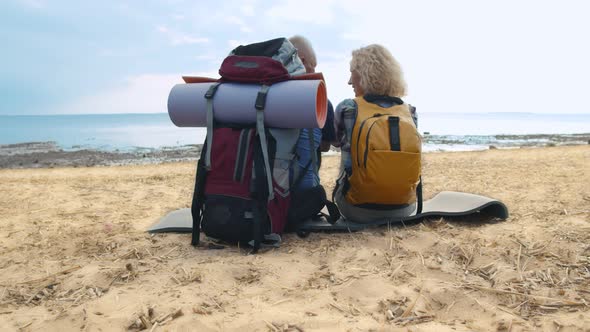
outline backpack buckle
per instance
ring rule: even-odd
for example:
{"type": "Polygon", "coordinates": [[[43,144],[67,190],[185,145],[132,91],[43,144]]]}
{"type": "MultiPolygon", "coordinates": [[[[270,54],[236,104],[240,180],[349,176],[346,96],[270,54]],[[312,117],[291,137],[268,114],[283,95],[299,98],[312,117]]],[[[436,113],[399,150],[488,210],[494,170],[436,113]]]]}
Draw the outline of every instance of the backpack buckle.
{"type": "Polygon", "coordinates": [[[207,99],[212,99],[216,92],[220,84],[221,83],[215,83],[211,85],[205,94],[204,98],[205,97],[207,99]]]}
{"type": "Polygon", "coordinates": [[[255,104],[255,108],[260,111],[264,110],[266,102],[266,97],[267,97],[270,86],[266,85],[262,85],[262,86],[259,92],[258,92],[255,104]]]}

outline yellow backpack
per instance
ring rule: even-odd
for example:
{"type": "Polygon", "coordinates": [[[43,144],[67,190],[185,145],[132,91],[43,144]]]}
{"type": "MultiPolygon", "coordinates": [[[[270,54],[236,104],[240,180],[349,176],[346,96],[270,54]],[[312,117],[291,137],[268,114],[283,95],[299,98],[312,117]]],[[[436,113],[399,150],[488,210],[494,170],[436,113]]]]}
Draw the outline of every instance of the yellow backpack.
{"type": "Polygon", "coordinates": [[[418,206],[421,211],[421,184],[419,187],[421,172],[421,138],[413,121],[408,104],[397,105],[387,108],[368,102],[362,97],[357,97],[355,101],[357,105],[357,116],[353,128],[351,144],[352,174],[349,178],[349,186],[346,196],[347,202],[360,207],[382,209],[403,207],[416,202],[418,193],[418,206]]]}

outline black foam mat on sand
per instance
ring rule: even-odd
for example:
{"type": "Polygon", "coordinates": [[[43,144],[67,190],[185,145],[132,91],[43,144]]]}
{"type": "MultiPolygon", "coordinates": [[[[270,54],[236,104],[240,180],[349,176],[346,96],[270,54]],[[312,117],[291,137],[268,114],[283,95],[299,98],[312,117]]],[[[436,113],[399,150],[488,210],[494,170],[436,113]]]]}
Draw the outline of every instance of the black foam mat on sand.
{"type": "MultiPolygon", "coordinates": [[[[350,222],[342,218],[333,224],[328,223],[324,218],[320,218],[306,221],[300,226],[300,231],[304,232],[327,231],[355,231],[367,228],[399,223],[418,221],[425,218],[446,217],[464,217],[474,215],[482,216],[492,218],[507,219],[509,215],[507,207],[500,201],[483,196],[467,193],[444,191],[425,201],[423,205],[423,211],[419,214],[413,214],[407,217],[396,219],[385,219],[369,223],[358,223],[350,222]]],[[[154,224],[147,231],[151,233],[190,233],[192,230],[192,220],[190,208],[183,208],[169,213],[154,224]]]]}

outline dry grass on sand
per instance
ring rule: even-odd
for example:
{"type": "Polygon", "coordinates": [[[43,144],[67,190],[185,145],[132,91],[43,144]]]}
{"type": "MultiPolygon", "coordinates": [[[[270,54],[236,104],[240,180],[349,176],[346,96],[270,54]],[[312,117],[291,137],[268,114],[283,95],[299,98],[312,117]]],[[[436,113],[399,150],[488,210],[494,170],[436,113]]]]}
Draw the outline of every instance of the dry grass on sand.
{"type": "MultiPolygon", "coordinates": [[[[167,234],[150,236],[143,231],[166,212],[190,205],[195,165],[190,163],[110,167],[0,170],[0,325],[3,330],[83,330],[212,331],[223,330],[258,331],[363,331],[369,330],[460,331],[587,330],[590,326],[590,146],[582,146],[473,152],[425,154],[425,197],[443,190],[456,190],[481,194],[504,200],[512,214],[507,222],[429,220],[421,224],[378,229],[355,233],[313,234],[303,239],[288,234],[282,247],[253,256],[234,246],[217,251],[205,244],[197,249],[189,245],[189,235],[167,234]]],[[[337,157],[325,158],[321,177],[330,188],[338,165],[337,157]]]]}

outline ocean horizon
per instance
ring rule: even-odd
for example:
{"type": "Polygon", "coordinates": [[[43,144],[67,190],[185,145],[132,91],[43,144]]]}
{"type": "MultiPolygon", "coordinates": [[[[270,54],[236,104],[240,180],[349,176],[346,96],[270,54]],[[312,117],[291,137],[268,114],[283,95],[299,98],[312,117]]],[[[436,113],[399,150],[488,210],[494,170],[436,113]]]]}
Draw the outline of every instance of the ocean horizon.
{"type": "MultiPolygon", "coordinates": [[[[179,128],[172,123],[167,113],[128,114],[28,115],[0,115],[0,145],[36,142],[54,142],[60,149],[67,150],[88,149],[106,151],[129,151],[145,149],[180,148],[184,146],[203,144],[206,133],[205,128],[179,128]]],[[[424,112],[419,114],[418,129],[424,136],[424,151],[454,151],[487,149],[491,145],[498,147],[539,146],[551,144],[587,144],[590,131],[590,114],[551,114],[519,112],[515,113],[502,112],[486,113],[432,113],[424,112]]]]}

